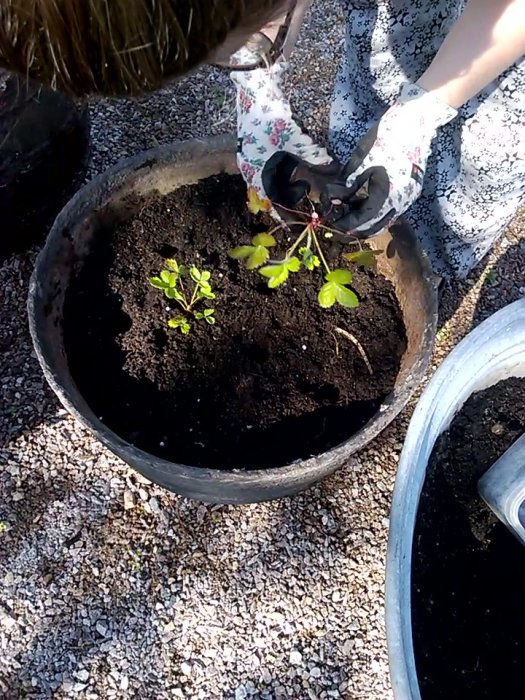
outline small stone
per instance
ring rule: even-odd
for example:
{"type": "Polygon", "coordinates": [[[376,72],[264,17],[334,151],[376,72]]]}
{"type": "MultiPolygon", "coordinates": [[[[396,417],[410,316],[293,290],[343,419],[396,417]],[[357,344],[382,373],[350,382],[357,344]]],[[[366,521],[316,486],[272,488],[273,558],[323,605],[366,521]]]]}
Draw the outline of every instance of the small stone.
{"type": "Polygon", "coordinates": [[[342,597],[341,592],[337,590],[332,594],[332,601],[335,603],[337,603],[341,601],[342,597]]]}
{"type": "Polygon", "coordinates": [[[21,501],[24,497],[24,493],[20,491],[14,491],[12,495],[12,500],[15,502],[21,501]]]}
{"type": "Polygon", "coordinates": [[[120,681],[120,689],[124,691],[128,689],[129,687],[129,680],[128,676],[124,675],[122,675],[120,681]]]}
{"type": "Polygon", "coordinates": [[[82,669],[74,673],[76,678],[83,682],[87,681],[89,678],[89,673],[86,669],[82,669]]]}
{"type": "Polygon", "coordinates": [[[151,497],[148,502],[150,508],[152,513],[159,513],[160,511],[161,510],[157,499],[153,497],[151,497]]]}
{"type": "Polygon", "coordinates": [[[73,692],[75,693],[79,693],[83,691],[87,686],[87,684],[81,683],[75,683],[72,689],[73,692]]]}
{"type": "Polygon", "coordinates": [[[129,490],[125,490],[124,493],[123,498],[124,508],[126,511],[131,509],[134,508],[135,504],[135,498],[133,493],[129,490]]]}
{"type": "Polygon", "coordinates": [[[321,672],[320,668],[316,666],[317,667],[313,667],[310,671],[310,676],[314,678],[318,678],[321,676],[321,672]]]}
{"type": "Polygon", "coordinates": [[[5,586],[9,586],[13,584],[14,580],[14,576],[12,572],[8,572],[4,577],[3,582],[5,586]]]}
{"type": "Polygon", "coordinates": [[[192,671],[192,668],[190,664],[184,661],[181,665],[181,670],[182,674],[186,676],[190,676],[192,671]]]}
{"type": "Polygon", "coordinates": [[[261,678],[262,680],[265,684],[270,685],[273,679],[273,677],[268,668],[264,668],[261,673],[261,678]]]}
{"type": "Polygon", "coordinates": [[[147,491],[144,489],[139,489],[139,496],[142,501],[148,501],[149,496],[148,495],[147,491]]]}
{"type": "Polygon", "coordinates": [[[0,613],[0,623],[1,621],[3,627],[8,630],[12,629],[16,624],[16,620],[11,616],[5,613],[0,613]]]}
{"type": "Polygon", "coordinates": [[[141,474],[137,472],[132,472],[132,474],[134,478],[138,483],[146,485],[150,485],[152,482],[141,474]]]}
{"type": "Polygon", "coordinates": [[[244,686],[242,685],[235,690],[235,700],[244,700],[247,696],[247,692],[244,686]]]}
{"type": "Polygon", "coordinates": [[[290,654],[289,658],[289,662],[294,665],[300,665],[302,662],[302,656],[300,652],[296,651],[292,651],[290,654]]]}
{"type": "Polygon", "coordinates": [[[497,422],[491,427],[491,431],[494,435],[498,436],[503,434],[505,432],[505,428],[504,427],[501,423],[497,422]]]}
{"type": "Polygon", "coordinates": [[[100,621],[97,621],[96,626],[96,630],[100,635],[105,637],[107,633],[107,626],[104,622],[100,621]]]}

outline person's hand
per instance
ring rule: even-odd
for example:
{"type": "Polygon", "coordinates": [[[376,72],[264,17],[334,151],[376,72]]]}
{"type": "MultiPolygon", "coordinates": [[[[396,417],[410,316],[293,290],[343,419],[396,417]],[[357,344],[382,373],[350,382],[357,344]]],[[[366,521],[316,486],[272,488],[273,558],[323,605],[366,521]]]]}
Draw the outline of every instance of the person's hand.
{"type": "Polygon", "coordinates": [[[343,170],[339,181],[327,184],[320,196],[327,224],[342,232],[365,238],[378,233],[408,209],[421,193],[426,166],[432,143],[438,128],[453,119],[457,113],[455,109],[440,101],[433,95],[412,84],[405,84],[397,101],[362,139],[343,170]]]}
{"type": "Polygon", "coordinates": [[[324,148],[317,146],[309,136],[303,132],[293,117],[291,107],[281,88],[281,83],[286,64],[279,62],[269,68],[262,68],[249,71],[233,71],[230,76],[237,88],[237,123],[238,145],[237,159],[240,171],[249,187],[253,188],[261,199],[268,199],[292,208],[306,192],[304,183],[290,182],[291,170],[295,167],[279,155],[292,154],[312,165],[320,166],[320,170],[335,174],[340,168],[324,148]]]}

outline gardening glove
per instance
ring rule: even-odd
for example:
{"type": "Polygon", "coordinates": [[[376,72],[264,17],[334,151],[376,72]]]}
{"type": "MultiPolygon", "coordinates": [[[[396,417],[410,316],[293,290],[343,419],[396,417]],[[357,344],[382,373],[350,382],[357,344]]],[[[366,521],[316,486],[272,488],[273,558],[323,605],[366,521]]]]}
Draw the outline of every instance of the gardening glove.
{"type": "Polygon", "coordinates": [[[379,232],[408,209],[421,194],[427,161],[431,151],[431,145],[439,127],[451,121],[458,112],[415,84],[404,84],[396,102],[365,135],[358,144],[348,163],[343,170],[341,183],[327,184],[321,195],[322,211],[328,224],[340,231],[365,239],[379,232]]]}
{"type": "Polygon", "coordinates": [[[305,134],[292,116],[291,106],[282,91],[281,84],[287,65],[284,61],[279,61],[269,68],[259,68],[249,71],[233,71],[230,75],[237,88],[237,122],[238,144],[237,160],[239,168],[248,186],[253,188],[261,199],[269,199],[289,207],[294,206],[306,192],[306,184],[302,182],[291,183],[282,168],[277,168],[280,158],[270,158],[279,153],[290,153],[334,175],[341,169],[324,148],[317,146],[309,136],[305,134]]]}

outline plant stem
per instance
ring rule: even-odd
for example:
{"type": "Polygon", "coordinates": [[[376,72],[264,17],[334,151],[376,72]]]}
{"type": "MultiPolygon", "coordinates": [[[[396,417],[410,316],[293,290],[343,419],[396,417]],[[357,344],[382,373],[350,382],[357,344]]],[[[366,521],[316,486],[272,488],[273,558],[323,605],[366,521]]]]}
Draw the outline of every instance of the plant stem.
{"type": "Polygon", "coordinates": [[[190,305],[189,303],[188,311],[192,311],[191,310],[196,300],[197,293],[199,289],[199,284],[195,282],[195,286],[193,294],[191,298],[190,305]]]}
{"type": "Polygon", "coordinates": [[[188,312],[192,311],[191,310],[191,306],[188,303],[182,279],[182,277],[179,277],[178,282],[179,280],[182,296],[183,294],[184,300],[179,300],[179,303],[183,309],[184,310],[188,312]]]}
{"type": "Polygon", "coordinates": [[[289,208],[281,204],[275,203],[274,202],[274,206],[282,209],[291,213],[307,216],[307,214],[297,210],[289,208]]]}
{"type": "Polygon", "coordinates": [[[332,272],[327,262],[323,253],[316,234],[314,229],[312,228],[311,234],[315,244],[317,251],[322,262],[327,272],[328,273],[332,272]]]}
{"type": "Polygon", "coordinates": [[[298,237],[292,246],[287,250],[286,255],[287,260],[292,255],[296,249],[312,228],[310,224],[308,224],[298,237]]]}

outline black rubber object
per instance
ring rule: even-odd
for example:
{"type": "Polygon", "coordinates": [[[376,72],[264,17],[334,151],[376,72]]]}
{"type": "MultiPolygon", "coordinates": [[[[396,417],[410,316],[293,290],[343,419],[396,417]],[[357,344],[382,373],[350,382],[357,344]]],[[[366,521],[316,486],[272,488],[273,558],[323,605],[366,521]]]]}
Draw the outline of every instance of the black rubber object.
{"type": "Polygon", "coordinates": [[[351,455],[375,438],[402,410],[424,376],[433,352],[437,315],[436,283],[427,261],[410,229],[403,223],[375,237],[371,242],[372,247],[387,251],[377,259],[380,271],[393,282],[404,316],[407,333],[407,347],[394,391],[367,425],[340,445],[317,457],[271,469],[231,471],[201,468],[173,463],[153,456],[132,446],[106,427],[90,409],[71,377],[63,344],[62,319],[64,299],[70,279],[84,263],[94,236],[104,236],[116,222],[131,215],[127,198],[133,193],[144,194],[157,190],[164,193],[220,172],[237,173],[234,137],[225,136],[157,148],[127,160],[91,182],[78,192],[58,216],[37,262],[31,281],[28,307],[30,328],[36,352],[47,380],[67,410],[80,421],[114,453],[149,479],[175,492],[200,500],[217,503],[242,503],[263,501],[297,493],[332,473],[346,462],[351,455]]]}
{"type": "Polygon", "coordinates": [[[89,120],[87,107],[79,106],[62,94],[0,71],[0,261],[12,253],[21,252],[30,245],[43,240],[58,213],[84,179],[89,158],[89,120]]]}

